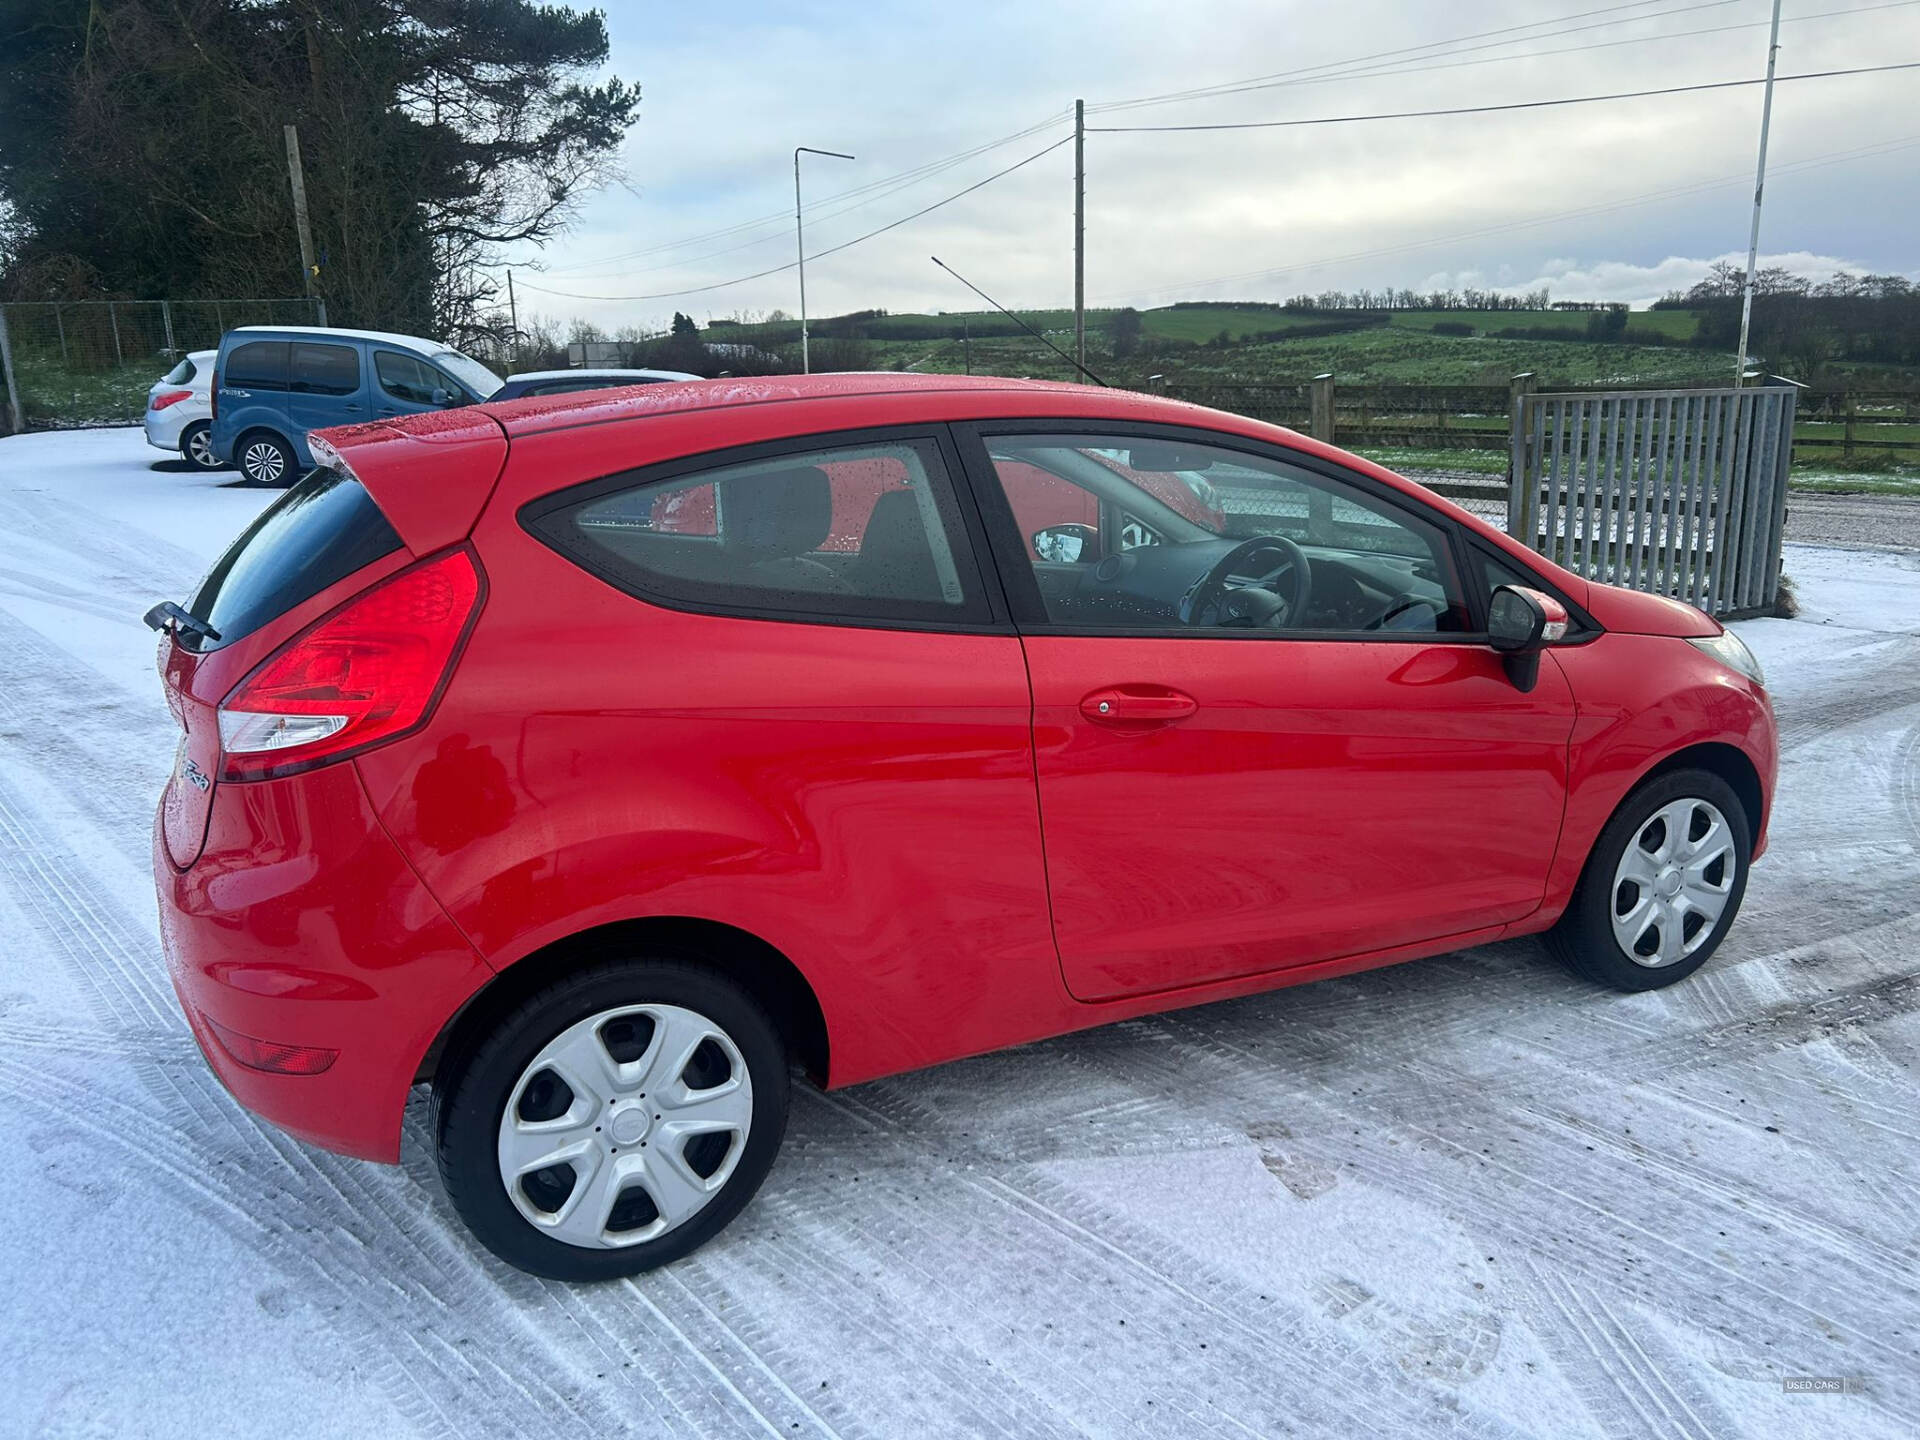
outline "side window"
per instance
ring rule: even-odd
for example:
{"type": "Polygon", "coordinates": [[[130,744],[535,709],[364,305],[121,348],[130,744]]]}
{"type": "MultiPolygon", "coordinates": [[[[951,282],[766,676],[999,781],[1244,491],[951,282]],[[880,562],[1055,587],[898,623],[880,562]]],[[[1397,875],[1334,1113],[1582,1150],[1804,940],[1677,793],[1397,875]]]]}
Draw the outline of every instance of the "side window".
{"type": "Polygon", "coordinates": [[[945,465],[933,441],[910,440],[843,445],[732,464],[657,480],[623,476],[593,484],[528,512],[527,526],[560,551],[616,586],[678,607],[854,621],[982,623],[989,617],[945,465]]]}
{"type": "Polygon", "coordinates": [[[1280,459],[1183,439],[1064,434],[987,436],[986,443],[1050,623],[1135,631],[1257,629],[1275,634],[1461,633],[1470,623],[1447,531],[1415,506],[1280,459]]]}
{"type": "Polygon", "coordinates": [[[236,346],[229,354],[221,378],[224,386],[249,389],[284,391],[288,384],[288,341],[255,341],[236,346]]]}
{"type": "Polygon", "coordinates": [[[352,395],[360,390],[360,363],[358,351],[352,346],[295,342],[291,347],[291,389],[297,393],[328,395],[352,395]]]}
{"type": "Polygon", "coordinates": [[[374,350],[374,368],[381,388],[387,395],[404,402],[428,405],[433,403],[433,393],[436,388],[446,388],[433,371],[417,358],[386,350],[374,350]]]}

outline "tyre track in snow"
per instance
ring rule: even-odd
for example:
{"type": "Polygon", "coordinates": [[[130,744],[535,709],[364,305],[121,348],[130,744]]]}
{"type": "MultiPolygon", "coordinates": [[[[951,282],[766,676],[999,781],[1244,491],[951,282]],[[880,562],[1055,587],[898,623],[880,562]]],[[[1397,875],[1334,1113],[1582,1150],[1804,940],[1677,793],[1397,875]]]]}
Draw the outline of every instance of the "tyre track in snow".
{"type": "MultiPolygon", "coordinates": [[[[0,874],[55,958],[64,962],[102,1020],[108,1043],[128,1056],[140,1084],[155,1103],[127,1128],[141,1139],[127,1142],[140,1163],[202,1168],[226,1212],[298,1215],[303,1223],[271,1232],[273,1243],[262,1248],[257,1231],[241,1231],[236,1238],[277,1258],[293,1251],[293,1275],[307,1288],[333,1297],[357,1322],[342,1339],[369,1354],[387,1354],[397,1339],[416,1344],[391,1326],[395,1295],[406,1299],[409,1313],[430,1313],[466,1332],[479,1353],[493,1357],[481,1371],[458,1356],[417,1347],[406,1363],[386,1368],[389,1399],[435,1436],[522,1435],[564,1416],[568,1423],[616,1430],[646,1403],[651,1388],[637,1375],[623,1404],[620,1384],[553,1389],[543,1377],[560,1363],[456,1232],[444,1223],[421,1225],[417,1197],[368,1180],[372,1167],[306,1148],[241,1112],[205,1068],[141,1060],[146,1036],[170,1034],[190,1044],[151,935],[98,890],[91,875],[0,774],[0,874]]],[[[726,1434],[725,1416],[709,1413],[693,1423],[662,1415],[663,1433],[726,1434]]]]}
{"type": "MultiPolygon", "coordinates": [[[[1424,1343],[1429,1339],[1385,1305],[1384,1333],[1353,1334],[1317,1314],[1258,1291],[1189,1255],[1170,1255],[1167,1242],[1099,1203],[1061,1185],[1001,1150],[957,1140],[951,1129],[939,1127],[918,1104],[884,1080],[826,1098],[859,1109],[898,1135],[900,1144],[912,1150],[933,1141],[957,1150],[968,1164],[954,1183],[993,1198],[1048,1233],[1050,1248],[1064,1244],[1091,1258],[1088,1282],[1074,1290],[1079,1308],[1125,1284],[1130,1288],[1117,1319],[1092,1310],[1089,1343],[1118,1323],[1155,1325],[1167,1353],[1193,1352],[1192,1316],[1204,1317],[1208,1342],[1232,1363],[1220,1373],[1271,1370],[1275,1353],[1288,1356],[1287,1371],[1304,1381],[1279,1395],[1253,1394],[1232,1415],[1246,1425],[1300,1426],[1303,1433],[1428,1434],[1443,1415],[1450,1433],[1505,1438],[1515,1433],[1495,1417],[1469,1410],[1449,1387],[1428,1383],[1394,1362],[1388,1351],[1424,1343]]],[[[923,1195],[914,1209],[950,1209],[957,1225],[978,1208],[946,1194],[931,1200],[923,1195]]],[[[1005,1229],[981,1236],[980,1255],[1008,1244],[1005,1229]]]]}

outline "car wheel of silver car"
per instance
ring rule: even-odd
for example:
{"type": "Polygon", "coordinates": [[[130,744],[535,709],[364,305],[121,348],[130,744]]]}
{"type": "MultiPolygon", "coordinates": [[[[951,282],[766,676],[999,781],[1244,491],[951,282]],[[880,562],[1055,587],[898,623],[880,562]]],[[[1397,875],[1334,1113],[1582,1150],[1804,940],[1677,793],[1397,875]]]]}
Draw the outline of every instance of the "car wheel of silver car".
{"type": "Polygon", "coordinates": [[[202,422],[189,427],[182,438],[181,451],[183,457],[198,470],[211,471],[223,468],[225,463],[213,449],[211,441],[211,427],[209,423],[202,422]]]}
{"type": "Polygon", "coordinates": [[[456,1057],[435,1081],[439,1166],[450,1198],[477,1237],[504,1260],[537,1273],[563,1279],[608,1278],[635,1273],[689,1253],[738,1215],[766,1175],[784,1132],[788,1095],[787,1058],[776,1027],[750,995],[719,973],[671,961],[640,961],[582,971],[534,995],[499,1020],[465,1057],[456,1057]]]}
{"type": "Polygon", "coordinates": [[[1700,968],[1722,942],[1742,903],[1751,853],[1751,837],[1746,808],[1726,780],[1706,770],[1680,770],[1660,776],[1636,789],[1620,806],[1595,845],[1571,904],[1551,937],[1556,948],[1577,968],[1595,980],[1622,990],[1639,991],[1671,984],[1700,968]]]}
{"type": "Polygon", "coordinates": [[[294,477],[296,459],[287,443],[274,435],[261,432],[244,437],[238,448],[239,467],[247,479],[255,484],[277,486],[289,483],[294,477]]]}

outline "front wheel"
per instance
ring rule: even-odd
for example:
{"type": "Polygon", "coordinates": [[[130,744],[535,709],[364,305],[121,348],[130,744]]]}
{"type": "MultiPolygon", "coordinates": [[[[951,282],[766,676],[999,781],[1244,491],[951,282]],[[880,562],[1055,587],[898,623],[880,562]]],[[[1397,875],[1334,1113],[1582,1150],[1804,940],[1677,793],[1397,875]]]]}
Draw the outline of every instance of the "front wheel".
{"type": "Polygon", "coordinates": [[[1717,775],[1701,770],[1680,770],[1655,778],[1630,794],[1599,836],[1568,910],[1549,937],[1549,944],[1577,969],[1598,982],[1626,991],[1643,991],[1672,984],[1698,970],[1716,950],[1734,921],[1743,899],[1751,855],[1751,838],[1745,809],[1731,787],[1717,775]]]}
{"type": "Polygon", "coordinates": [[[787,1057],[776,1026],[747,992],[718,974],[678,961],[644,960],[581,971],[528,998],[435,1079],[437,1162],[450,1201],[477,1238],[503,1260],[533,1273],[568,1281],[633,1275],[685,1255],[712,1237],[745,1207],[770,1169],[784,1134],[789,1096],[787,1057]]]}

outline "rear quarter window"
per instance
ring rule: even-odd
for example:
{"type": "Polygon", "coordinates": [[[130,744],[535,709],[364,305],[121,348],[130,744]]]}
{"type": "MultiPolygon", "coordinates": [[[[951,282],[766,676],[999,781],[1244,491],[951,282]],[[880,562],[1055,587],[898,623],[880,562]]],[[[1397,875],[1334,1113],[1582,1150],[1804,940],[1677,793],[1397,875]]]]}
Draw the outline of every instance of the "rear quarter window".
{"type": "Polygon", "coordinates": [[[290,344],[285,341],[255,341],[235,346],[228,356],[221,376],[226,386],[264,390],[286,390],[288,382],[290,344]]]}
{"type": "MultiPolygon", "coordinates": [[[[188,608],[218,631],[220,645],[244,636],[367,565],[401,548],[401,540],[359,481],[335,470],[317,469],[294,486],[251,524],[211,569],[188,608]]],[[[183,633],[182,644],[194,638],[183,633]]]]}

